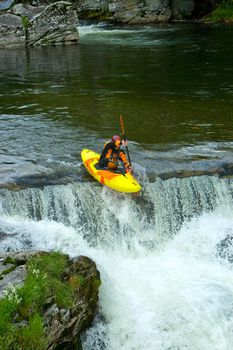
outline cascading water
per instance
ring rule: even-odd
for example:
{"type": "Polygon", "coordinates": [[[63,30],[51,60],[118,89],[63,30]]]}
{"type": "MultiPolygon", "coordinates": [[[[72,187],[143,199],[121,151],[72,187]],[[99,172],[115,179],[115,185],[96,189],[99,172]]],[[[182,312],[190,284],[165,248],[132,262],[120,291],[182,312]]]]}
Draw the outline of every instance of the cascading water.
{"type": "Polygon", "coordinates": [[[143,196],[135,199],[129,196],[116,193],[93,183],[77,183],[40,188],[30,188],[15,192],[4,189],[0,190],[1,206],[0,230],[2,234],[1,246],[4,250],[27,249],[58,249],[71,255],[85,254],[95,260],[101,273],[102,284],[100,291],[100,312],[92,328],[87,331],[83,338],[84,350],[113,350],[196,349],[231,349],[233,342],[233,290],[232,269],[230,263],[217,255],[217,245],[228,235],[233,234],[232,200],[233,182],[215,177],[202,176],[183,179],[157,180],[153,183],[145,183],[143,196]]]}

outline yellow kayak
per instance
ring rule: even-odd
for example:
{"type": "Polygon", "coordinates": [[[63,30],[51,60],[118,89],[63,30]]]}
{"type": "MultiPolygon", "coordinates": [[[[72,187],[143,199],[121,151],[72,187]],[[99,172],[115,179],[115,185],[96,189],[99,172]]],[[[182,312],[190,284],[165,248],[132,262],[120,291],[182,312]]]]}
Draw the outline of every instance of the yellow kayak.
{"type": "Polygon", "coordinates": [[[131,174],[121,170],[112,170],[102,169],[98,168],[98,163],[100,156],[99,154],[93,151],[87,149],[83,149],[81,153],[81,157],[84,164],[89,173],[98,181],[103,185],[105,185],[110,188],[119,192],[128,193],[136,193],[140,191],[141,187],[134,178],[131,174]]]}

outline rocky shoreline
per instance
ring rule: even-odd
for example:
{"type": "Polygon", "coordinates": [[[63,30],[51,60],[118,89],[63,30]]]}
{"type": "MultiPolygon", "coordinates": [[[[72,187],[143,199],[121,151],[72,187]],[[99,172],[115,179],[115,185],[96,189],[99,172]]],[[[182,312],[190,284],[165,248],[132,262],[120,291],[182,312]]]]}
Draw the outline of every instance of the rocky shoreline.
{"type": "Polygon", "coordinates": [[[199,20],[204,16],[212,12],[219,0],[170,0],[100,0],[97,2],[86,0],[61,1],[53,2],[44,0],[32,1],[28,0],[18,4],[17,0],[0,0],[0,47],[30,46],[41,45],[77,44],[79,40],[78,27],[79,20],[88,20],[105,21],[115,24],[140,25],[162,23],[187,20],[199,20]]]}

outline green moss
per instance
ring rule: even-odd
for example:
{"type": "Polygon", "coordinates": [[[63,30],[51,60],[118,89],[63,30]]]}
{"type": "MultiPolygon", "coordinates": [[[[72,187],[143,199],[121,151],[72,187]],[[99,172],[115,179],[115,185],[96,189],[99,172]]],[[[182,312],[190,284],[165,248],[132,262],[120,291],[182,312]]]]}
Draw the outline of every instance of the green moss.
{"type": "Polygon", "coordinates": [[[73,275],[75,276],[71,276],[69,280],[69,285],[70,283],[71,288],[75,289],[79,289],[83,284],[84,286],[85,280],[85,278],[81,275],[73,275]]]}
{"type": "Polygon", "coordinates": [[[0,277],[0,278],[14,270],[16,267],[17,266],[13,265],[7,269],[5,269],[5,270],[1,272],[0,277]]]}
{"type": "Polygon", "coordinates": [[[220,22],[224,22],[233,21],[233,0],[225,0],[221,2],[211,14],[205,17],[206,22],[207,21],[220,22]]]}
{"type": "Polygon", "coordinates": [[[26,31],[27,30],[30,28],[31,24],[29,18],[26,16],[22,16],[21,18],[22,24],[26,31]]]}
{"type": "Polygon", "coordinates": [[[99,278],[95,278],[94,283],[95,289],[98,290],[101,284],[101,280],[99,278]]]}
{"type": "Polygon", "coordinates": [[[7,257],[3,262],[4,265],[10,264],[17,265],[15,259],[10,258],[12,257],[7,257]]]}

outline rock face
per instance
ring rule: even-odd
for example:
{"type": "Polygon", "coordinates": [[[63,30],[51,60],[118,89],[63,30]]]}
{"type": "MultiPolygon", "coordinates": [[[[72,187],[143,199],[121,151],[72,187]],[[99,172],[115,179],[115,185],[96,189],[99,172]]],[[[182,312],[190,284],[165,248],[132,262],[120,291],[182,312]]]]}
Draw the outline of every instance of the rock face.
{"type": "Polygon", "coordinates": [[[109,9],[112,13],[114,18],[118,21],[125,23],[137,24],[138,23],[166,22],[170,19],[171,15],[171,9],[169,0],[148,0],[144,1],[140,0],[130,0],[132,1],[125,0],[117,1],[115,0],[111,2],[109,9]]]}
{"type": "Polygon", "coordinates": [[[14,15],[9,13],[7,13],[0,16],[0,47],[3,46],[9,46],[24,45],[25,43],[25,32],[20,17],[14,15]]]}
{"type": "Polygon", "coordinates": [[[40,6],[36,7],[24,4],[18,4],[14,6],[6,13],[0,15],[0,46],[20,46],[24,45],[28,46],[37,45],[47,45],[68,44],[77,43],[79,38],[77,29],[78,23],[78,19],[76,11],[74,11],[71,2],[59,1],[47,6],[40,6]]]}
{"type": "MultiPolygon", "coordinates": [[[[72,304],[70,308],[59,307],[53,294],[42,305],[44,325],[46,336],[48,340],[47,347],[43,350],[76,349],[79,342],[79,337],[82,331],[90,325],[93,320],[98,304],[98,290],[100,283],[100,276],[95,264],[91,259],[81,256],[71,259],[67,256],[63,256],[68,260],[68,270],[66,267],[64,278],[71,283],[77,275],[81,282],[79,285],[75,284],[75,294],[72,300],[72,304]]],[[[4,297],[8,288],[14,286],[18,287],[23,287],[28,272],[26,264],[29,259],[51,254],[50,253],[38,251],[32,251],[28,252],[6,253],[0,253],[0,299],[4,297]]],[[[27,318],[19,323],[22,324],[27,323],[27,318]]]]}
{"type": "Polygon", "coordinates": [[[137,24],[141,24],[162,22],[166,22],[172,19],[182,19],[190,17],[195,6],[195,0],[100,0],[95,2],[91,0],[76,0],[75,3],[78,13],[80,19],[97,18],[101,17],[107,19],[109,19],[118,23],[137,24]]]}
{"type": "MultiPolygon", "coordinates": [[[[77,43],[79,38],[77,29],[78,23],[78,19],[89,20],[93,19],[110,21],[115,23],[132,24],[143,24],[165,22],[172,20],[180,20],[190,18],[199,18],[211,12],[218,0],[99,0],[95,1],[91,0],[73,0],[72,3],[64,1],[54,2],[51,0],[37,0],[37,7],[24,4],[19,4],[12,7],[4,14],[0,15],[0,46],[31,45],[43,45],[77,43]],[[76,11],[72,8],[76,8],[76,11]],[[78,16],[76,15],[77,10],[78,16]]],[[[7,9],[11,4],[13,0],[3,0],[0,10],[7,9]]],[[[23,2],[30,3],[33,1],[27,0],[23,2]]]]}
{"type": "Polygon", "coordinates": [[[177,19],[183,19],[191,16],[192,14],[193,9],[194,11],[195,1],[193,0],[172,0],[171,2],[171,6],[172,18],[177,19]]]}

